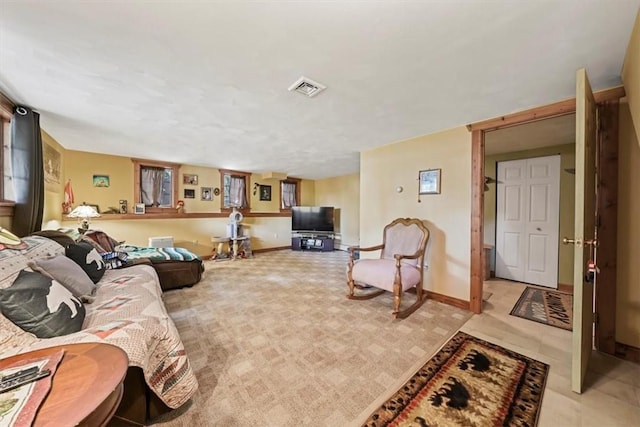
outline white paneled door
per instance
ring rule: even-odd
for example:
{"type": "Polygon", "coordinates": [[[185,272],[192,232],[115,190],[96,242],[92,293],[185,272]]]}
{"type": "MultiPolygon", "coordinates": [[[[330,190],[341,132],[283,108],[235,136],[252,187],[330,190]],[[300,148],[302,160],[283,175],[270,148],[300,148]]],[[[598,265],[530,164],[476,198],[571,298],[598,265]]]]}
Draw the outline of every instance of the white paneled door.
{"type": "Polygon", "coordinates": [[[560,155],[498,162],[496,225],[496,277],[549,287],[557,288],[558,262],[560,163],[560,155]]]}

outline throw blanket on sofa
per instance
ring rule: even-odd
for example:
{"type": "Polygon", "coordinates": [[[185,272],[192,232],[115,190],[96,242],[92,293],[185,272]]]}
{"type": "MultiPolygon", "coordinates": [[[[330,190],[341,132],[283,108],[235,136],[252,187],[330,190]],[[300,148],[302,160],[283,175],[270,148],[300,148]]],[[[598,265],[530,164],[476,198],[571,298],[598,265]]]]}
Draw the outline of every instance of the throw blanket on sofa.
{"type": "Polygon", "coordinates": [[[117,248],[117,250],[126,252],[129,260],[145,258],[152,260],[176,260],[187,261],[198,260],[201,258],[193,253],[183,248],[179,248],[167,247],[163,248],[143,247],[128,245],[122,245],[117,248]]]}
{"type": "MultiPolygon", "coordinates": [[[[127,268],[107,271],[98,283],[94,302],[85,305],[86,315],[81,331],[60,337],[39,339],[14,325],[0,314],[0,358],[36,349],[69,343],[88,342],[105,342],[122,348],[128,354],[130,366],[142,367],[147,384],[168,407],[177,408],[186,402],[197,390],[198,385],[176,327],[166,311],[156,271],[149,265],[138,265],[127,268]]],[[[24,239],[30,245],[27,249],[19,251],[0,251],[0,270],[3,274],[0,280],[0,288],[9,286],[20,270],[26,267],[26,260],[34,255],[43,256],[64,253],[64,248],[49,239],[29,237],[24,239]]]]}

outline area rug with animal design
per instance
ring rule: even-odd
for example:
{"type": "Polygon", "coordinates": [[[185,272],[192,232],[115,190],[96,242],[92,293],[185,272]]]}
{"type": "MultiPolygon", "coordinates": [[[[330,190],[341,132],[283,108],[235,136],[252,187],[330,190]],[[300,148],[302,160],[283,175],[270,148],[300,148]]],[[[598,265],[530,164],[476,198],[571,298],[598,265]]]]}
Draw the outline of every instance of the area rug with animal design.
{"type": "Polygon", "coordinates": [[[459,331],[455,336],[389,399],[370,416],[364,426],[504,426],[509,425],[532,426],[536,425],[549,367],[548,365],[459,331]]]}
{"type": "Polygon", "coordinates": [[[542,289],[531,287],[526,287],[519,299],[510,313],[512,315],[556,327],[572,331],[573,313],[573,298],[572,294],[551,290],[542,289]]]}

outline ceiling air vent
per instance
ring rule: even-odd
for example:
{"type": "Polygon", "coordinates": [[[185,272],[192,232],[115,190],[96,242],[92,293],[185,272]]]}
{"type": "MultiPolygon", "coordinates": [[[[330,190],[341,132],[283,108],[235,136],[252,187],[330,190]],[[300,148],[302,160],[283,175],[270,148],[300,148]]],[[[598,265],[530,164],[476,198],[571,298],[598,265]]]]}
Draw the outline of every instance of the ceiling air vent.
{"type": "Polygon", "coordinates": [[[320,92],[327,88],[323,85],[308,78],[304,76],[300,78],[287,89],[290,91],[295,91],[307,96],[312,97],[316,95],[320,92]]]}

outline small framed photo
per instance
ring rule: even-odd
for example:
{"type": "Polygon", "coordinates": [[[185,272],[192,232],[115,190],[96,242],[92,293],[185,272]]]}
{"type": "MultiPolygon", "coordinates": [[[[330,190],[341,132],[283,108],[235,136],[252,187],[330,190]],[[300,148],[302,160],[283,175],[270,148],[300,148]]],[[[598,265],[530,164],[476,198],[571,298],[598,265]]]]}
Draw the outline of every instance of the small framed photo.
{"type": "Polygon", "coordinates": [[[109,187],[110,185],[110,179],[108,175],[93,175],[93,186],[96,187],[109,187]]]}
{"type": "Polygon", "coordinates": [[[269,185],[260,185],[259,187],[260,201],[271,201],[271,190],[273,188],[269,185]]]}
{"type": "Polygon", "coordinates": [[[183,174],[183,184],[188,185],[197,185],[198,183],[198,175],[190,174],[183,174]]]}
{"type": "Polygon", "coordinates": [[[144,203],[138,203],[134,205],[134,214],[145,214],[145,207],[144,203]]]}
{"type": "Polygon", "coordinates": [[[187,199],[195,199],[195,189],[184,189],[184,198],[187,199]]]}
{"type": "Polygon", "coordinates": [[[213,199],[213,189],[210,187],[201,187],[201,200],[206,201],[212,201],[213,199]]]}
{"type": "Polygon", "coordinates": [[[429,169],[427,170],[423,170],[419,172],[419,195],[434,194],[440,194],[441,169],[429,169]]]}

